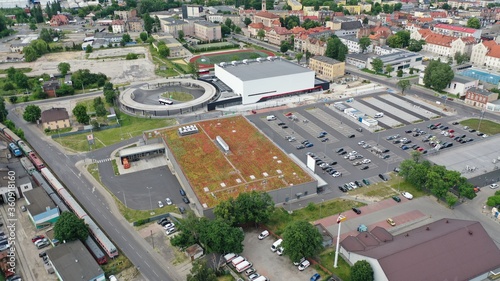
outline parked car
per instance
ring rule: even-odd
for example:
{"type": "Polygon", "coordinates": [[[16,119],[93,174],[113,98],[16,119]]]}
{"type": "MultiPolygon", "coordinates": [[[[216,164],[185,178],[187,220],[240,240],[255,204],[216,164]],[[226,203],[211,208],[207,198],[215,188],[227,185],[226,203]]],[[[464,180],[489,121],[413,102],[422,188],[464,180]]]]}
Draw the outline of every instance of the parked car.
{"type": "Polygon", "coordinates": [[[352,210],[357,214],[361,214],[361,210],[359,208],[353,207],[352,210]]]}
{"type": "Polygon", "coordinates": [[[245,271],[245,275],[249,276],[254,273],[255,273],[255,269],[254,268],[250,268],[245,271]]]}
{"type": "Polygon", "coordinates": [[[297,148],[295,149],[300,150],[305,148],[305,146],[303,145],[299,145],[295,147],[297,148]]]}
{"type": "Polygon", "coordinates": [[[499,185],[497,184],[491,184],[490,187],[491,189],[495,189],[499,187],[499,185]]]}
{"type": "Polygon", "coordinates": [[[395,226],[396,224],[392,218],[388,218],[386,221],[392,226],[395,226]]]}
{"type": "Polygon", "coordinates": [[[364,166],[359,170],[365,170],[369,169],[369,166],[364,166]]]}
{"type": "Polygon", "coordinates": [[[163,208],[164,206],[165,205],[161,202],[163,201],[158,201],[158,206],[159,208],[163,208]]]}
{"type": "Polygon", "coordinates": [[[269,236],[270,234],[268,230],[265,230],[261,232],[258,237],[259,240],[262,240],[269,236]]]}
{"type": "Polygon", "coordinates": [[[402,196],[410,200],[413,199],[413,195],[411,193],[407,192],[402,192],[402,196]]]}
{"type": "Polygon", "coordinates": [[[305,261],[305,257],[303,257],[298,261],[292,263],[296,266],[297,266],[301,264],[301,263],[305,261]]]}
{"type": "Polygon", "coordinates": [[[355,136],[356,135],[352,134],[347,137],[349,138],[354,138],[355,136]]]}
{"type": "Polygon", "coordinates": [[[190,202],[190,201],[187,197],[183,197],[182,199],[184,203],[189,204],[190,202]]]}
{"type": "Polygon", "coordinates": [[[302,262],[298,267],[299,270],[302,271],[309,267],[310,266],[310,262],[307,260],[306,260],[302,262]]]}
{"type": "Polygon", "coordinates": [[[370,183],[368,179],[363,179],[362,182],[366,185],[370,185],[370,183]]]}
{"type": "Polygon", "coordinates": [[[336,150],[336,153],[340,153],[345,150],[342,148],[340,148],[336,150]]]}
{"type": "Polygon", "coordinates": [[[320,274],[316,273],[310,278],[310,281],[316,281],[320,280],[321,277],[320,274]]]}
{"type": "Polygon", "coordinates": [[[186,196],[186,194],[184,190],[182,189],[180,189],[180,192],[181,196],[186,196]]]}
{"type": "Polygon", "coordinates": [[[401,202],[401,200],[399,196],[393,196],[392,199],[397,202],[399,202],[397,203],[401,202]]]}
{"type": "Polygon", "coordinates": [[[179,212],[182,214],[184,214],[186,212],[185,208],[181,206],[182,207],[178,207],[179,212]]]}
{"type": "Polygon", "coordinates": [[[32,243],[35,243],[37,241],[45,238],[46,237],[42,235],[38,235],[36,236],[31,239],[32,243]]]}
{"type": "Polygon", "coordinates": [[[165,200],[167,205],[172,205],[173,204],[170,198],[166,198],[166,200],[165,200]]]}
{"type": "Polygon", "coordinates": [[[378,175],[379,177],[380,178],[384,181],[388,181],[388,177],[387,176],[383,174],[380,174],[378,175]]]}

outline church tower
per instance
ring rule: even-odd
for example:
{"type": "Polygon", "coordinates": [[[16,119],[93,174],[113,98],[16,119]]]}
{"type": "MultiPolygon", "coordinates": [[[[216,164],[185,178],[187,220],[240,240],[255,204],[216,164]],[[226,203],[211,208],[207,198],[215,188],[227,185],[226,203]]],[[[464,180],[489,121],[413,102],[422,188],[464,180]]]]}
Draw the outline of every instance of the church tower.
{"type": "Polygon", "coordinates": [[[262,0],[262,6],[261,10],[264,11],[266,11],[266,0],[262,0]]]}

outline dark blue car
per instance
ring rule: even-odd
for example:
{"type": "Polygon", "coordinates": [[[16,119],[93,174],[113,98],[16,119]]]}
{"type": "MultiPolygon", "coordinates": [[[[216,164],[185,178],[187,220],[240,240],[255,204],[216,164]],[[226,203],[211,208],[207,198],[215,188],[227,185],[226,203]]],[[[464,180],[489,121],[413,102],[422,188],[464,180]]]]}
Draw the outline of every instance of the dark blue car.
{"type": "Polygon", "coordinates": [[[317,273],[313,275],[310,279],[310,281],[315,281],[320,280],[321,277],[320,274],[317,273]]]}

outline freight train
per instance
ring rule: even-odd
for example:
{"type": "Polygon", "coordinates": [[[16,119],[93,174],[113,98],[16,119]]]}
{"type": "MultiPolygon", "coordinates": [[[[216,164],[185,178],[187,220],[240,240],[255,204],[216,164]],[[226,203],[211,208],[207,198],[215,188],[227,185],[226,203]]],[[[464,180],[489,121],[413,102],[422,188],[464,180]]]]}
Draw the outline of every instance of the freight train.
{"type": "Polygon", "coordinates": [[[33,164],[34,170],[26,161],[21,158],[23,166],[31,174],[34,181],[46,191],[49,196],[59,208],[61,212],[69,210],[73,211],[79,218],[83,219],[88,226],[93,239],[89,237],[85,242],[87,247],[99,264],[103,264],[107,262],[106,256],[104,254],[94,241],[94,238],[110,258],[114,258],[119,254],[116,247],[93,220],[88,216],[86,212],[73,197],[69,192],[58,180],[45,165],[35,152],[31,148],[9,129],[4,125],[0,123],[0,132],[8,138],[29,160],[33,164]]]}

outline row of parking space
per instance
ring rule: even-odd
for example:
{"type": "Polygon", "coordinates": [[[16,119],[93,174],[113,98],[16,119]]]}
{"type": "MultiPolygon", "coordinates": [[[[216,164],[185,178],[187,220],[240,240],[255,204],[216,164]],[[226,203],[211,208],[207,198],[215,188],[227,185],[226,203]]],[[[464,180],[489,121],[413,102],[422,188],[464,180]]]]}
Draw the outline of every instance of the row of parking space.
{"type": "Polygon", "coordinates": [[[392,95],[387,94],[385,95],[380,95],[380,99],[381,98],[395,104],[397,104],[402,107],[425,117],[428,119],[431,119],[436,118],[440,116],[439,112],[434,110],[430,108],[424,108],[419,104],[413,104],[403,99],[401,99],[392,95]]]}
{"type": "MultiPolygon", "coordinates": [[[[300,127],[311,135],[315,137],[319,136],[321,133],[325,131],[325,130],[321,128],[317,125],[315,123],[311,122],[302,115],[299,113],[295,112],[293,113],[300,121],[296,122],[296,125],[300,127]]],[[[327,136],[330,142],[336,142],[339,140],[336,138],[331,134],[327,136]]]]}
{"type": "MultiPolygon", "coordinates": [[[[368,106],[355,100],[353,100],[350,104],[352,107],[368,115],[369,116],[375,116],[379,111],[368,106]]],[[[378,122],[388,126],[389,127],[395,127],[400,126],[403,124],[402,123],[388,116],[382,116],[384,117],[378,118],[378,122]]]]}
{"type": "Polygon", "coordinates": [[[347,137],[356,134],[356,130],[345,124],[341,121],[335,118],[330,114],[321,109],[317,108],[313,108],[311,109],[307,109],[307,112],[313,115],[332,129],[338,132],[347,137]]]}
{"type": "Polygon", "coordinates": [[[387,163],[389,164],[398,163],[404,160],[403,158],[391,151],[387,148],[383,146],[378,144],[373,140],[370,140],[365,143],[371,146],[367,150],[374,154],[377,157],[382,159],[387,163]]]}
{"type": "Polygon", "coordinates": [[[381,110],[378,111],[385,111],[403,120],[404,122],[409,123],[413,123],[423,119],[416,116],[405,111],[399,109],[394,106],[390,105],[387,101],[378,100],[380,99],[373,97],[368,97],[364,99],[364,100],[373,106],[381,110]]]}

